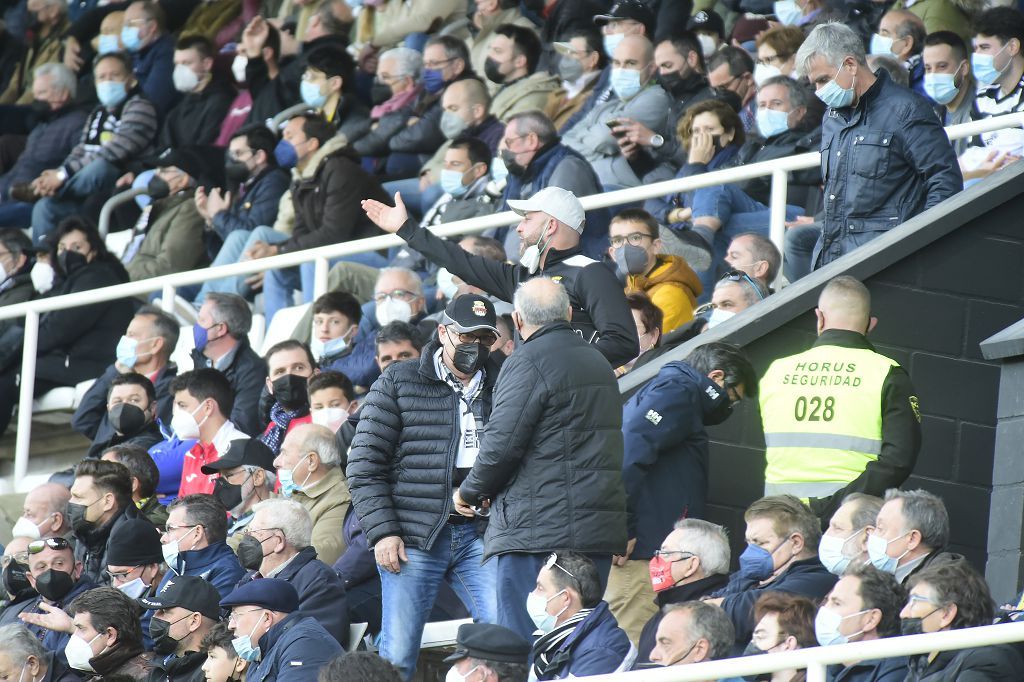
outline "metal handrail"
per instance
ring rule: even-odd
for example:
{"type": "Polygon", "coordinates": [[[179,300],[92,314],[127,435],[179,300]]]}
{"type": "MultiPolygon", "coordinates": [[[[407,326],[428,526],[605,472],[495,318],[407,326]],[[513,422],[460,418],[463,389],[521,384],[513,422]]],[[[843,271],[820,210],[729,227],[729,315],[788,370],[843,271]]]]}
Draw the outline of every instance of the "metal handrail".
{"type": "MultiPolygon", "coordinates": [[[[173,310],[176,289],[182,286],[198,284],[214,279],[254,274],[314,262],[314,298],[326,292],[329,260],[399,246],[405,243],[394,234],[374,237],[247,261],[162,276],[71,294],[46,298],[0,307],[0,320],[25,317],[24,334],[14,470],[14,486],[17,491],[27,470],[30,440],[39,316],[43,313],[161,291],[163,308],[169,312],[173,310]]],[[[611,207],[712,186],[771,176],[770,237],[783,254],[785,232],[785,205],[789,172],[811,168],[821,163],[818,151],[803,154],[593,195],[579,198],[585,210],[611,207]]],[[[430,228],[436,235],[444,237],[471,234],[515,224],[521,218],[510,210],[500,213],[472,218],[430,228]]],[[[1024,111],[946,127],[947,136],[952,140],[1013,127],[1024,127],[1024,111]]]]}

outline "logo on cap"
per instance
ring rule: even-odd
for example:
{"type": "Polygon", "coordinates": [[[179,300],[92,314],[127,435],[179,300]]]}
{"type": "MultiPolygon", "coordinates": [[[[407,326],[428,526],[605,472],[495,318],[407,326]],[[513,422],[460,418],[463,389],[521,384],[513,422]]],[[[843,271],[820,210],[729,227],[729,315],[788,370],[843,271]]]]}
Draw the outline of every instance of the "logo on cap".
{"type": "Polygon", "coordinates": [[[481,300],[477,300],[473,302],[472,309],[473,314],[477,316],[482,317],[486,316],[486,308],[485,303],[481,300]]]}
{"type": "Polygon", "coordinates": [[[705,23],[709,21],[709,16],[706,12],[702,10],[695,15],[693,19],[694,23],[705,23]]]}

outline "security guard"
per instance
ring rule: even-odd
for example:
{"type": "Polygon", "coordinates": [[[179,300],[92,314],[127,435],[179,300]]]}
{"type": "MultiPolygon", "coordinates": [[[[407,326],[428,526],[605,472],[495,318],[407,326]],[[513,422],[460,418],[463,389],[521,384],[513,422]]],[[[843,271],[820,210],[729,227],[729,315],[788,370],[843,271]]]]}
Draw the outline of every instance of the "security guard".
{"type": "Polygon", "coordinates": [[[765,495],[792,494],[807,501],[813,512],[827,522],[847,494],[858,492],[881,496],[886,489],[898,487],[913,470],[921,442],[918,401],[907,373],[893,360],[876,352],[865,337],[878,321],[870,315],[870,293],[862,283],[847,275],[834,278],[821,292],[816,311],[818,339],[808,351],[774,361],[760,382],[760,406],[766,445],[765,495]]]}

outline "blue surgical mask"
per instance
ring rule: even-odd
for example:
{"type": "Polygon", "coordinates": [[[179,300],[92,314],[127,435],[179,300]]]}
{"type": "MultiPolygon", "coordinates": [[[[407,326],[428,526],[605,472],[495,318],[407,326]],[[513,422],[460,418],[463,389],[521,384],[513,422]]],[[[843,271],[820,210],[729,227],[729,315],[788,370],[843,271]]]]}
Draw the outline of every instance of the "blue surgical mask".
{"type": "Polygon", "coordinates": [[[795,25],[799,22],[803,15],[802,9],[798,6],[794,0],[778,0],[774,3],[773,10],[776,17],[783,25],[795,25]]]}
{"type": "Polygon", "coordinates": [[[975,77],[981,85],[986,86],[995,82],[1009,66],[1012,60],[1008,60],[1006,65],[1001,69],[996,69],[994,64],[996,56],[1000,55],[1008,47],[1008,43],[994,55],[972,53],[971,58],[973,72],[975,77]]]}
{"type": "Polygon", "coordinates": [[[205,348],[209,341],[208,336],[209,329],[204,327],[198,322],[193,325],[193,329],[194,349],[201,351],[205,348]]]}
{"type": "Polygon", "coordinates": [[[824,534],[819,541],[818,556],[824,567],[832,574],[841,576],[845,571],[851,562],[851,558],[846,556],[844,552],[846,544],[859,535],[865,529],[861,528],[845,538],[824,534]]]}
{"type": "Polygon", "coordinates": [[[877,56],[894,56],[892,49],[894,38],[883,36],[880,34],[876,33],[872,35],[870,43],[870,54],[877,56]]]}
{"type": "Polygon", "coordinates": [[[290,497],[296,492],[300,492],[310,476],[312,472],[308,472],[305,478],[301,484],[296,484],[294,480],[294,469],[280,469],[278,472],[278,480],[280,484],[280,492],[285,498],[290,497]]]}
{"type": "Polygon", "coordinates": [[[425,90],[430,94],[435,94],[439,92],[445,87],[445,82],[442,69],[423,69],[422,74],[422,80],[425,90]]]}
{"type": "Polygon", "coordinates": [[[838,85],[836,79],[842,69],[841,65],[832,80],[830,81],[815,92],[816,96],[827,106],[836,109],[847,107],[853,103],[854,95],[854,88],[852,83],[850,89],[845,89],[838,85]]]}
{"type": "Polygon", "coordinates": [[[490,173],[493,181],[499,184],[505,181],[509,175],[507,167],[500,155],[494,155],[490,168],[490,173]]]}
{"type": "Polygon", "coordinates": [[[785,132],[789,129],[788,118],[790,112],[786,112],[758,107],[756,114],[756,121],[758,129],[762,136],[766,138],[770,138],[785,132]]]}
{"type": "Polygon", "coordinates": [[[142,44],[139,27],[131,26],[124,26],[120,32],[121,42],[127,51],[136,52],[141,48],[142,44]]]}
{"type": "Polygon", "coordinates": [[[440,175],[440,185],[443,190],[454,197],[461,197],[466,193],[467,187],[463,184],[462,180],[464,173],[455,170],[443,169],[440,175]]]}
{"type": "Polygon", "coordinates": [[[898,566],[899,561],[910,551],[909,547],[904,553],[897,557],[892,557],[887,554],[887,548],[889,544],[904,537],[910,533],[905,533],[887,541],[879,535],[873,533],[868,536],[867,543],[867,548],[870,561],[878,570],[894,574],[898,566]]]}
{"type": "Polygon", "coordinates": [[[322,93],[320,85],[304,80],[300,84],[301,97],[304,103],[311,107],[318,108],[323,107],[327,100],[327,96],[322,93]]]}
{"type": "Polygon", "coordinates": [[[100,34],[98,38],[98,54],[103,55],[120,51],[121,48],[116,34],[100,34]]]}
{"type": "Polygon", "coordinates": [[[347,331],[345,335],[323,342],[316,338],[312,338],[310,344],[314,357],[320,358],[331,357],[344,351],[348,346],[347,331]]]}
{"type": "Polygon", "coordinates": [[[618,98],[622,101],[626,101],[631,99],[639,93],[642,87],[640,76],[640,72],[632,69],[613,68],[610,80],[611,86],[618,98]]]}
{"type": "Polygon", "coordinates": [[[119,106],[127,98],[127,91],[125,83],[120,81],[103,81],[96,84],[96,92],[98,100],[104,107],[111,108],[119,106]]]}
{"type": "Polygon", "coordinates": [[[274,155],[277,162],[280,167],[287,169],[294,167],[298,160],[297,152],[293,144],[287,140],[281,139],[277,144],[274,150],[274,155]]]}
{"type": "Polygon", "coordinates": [[[252,646],[251,638],[260,624],[258,621],[248,635],[240,635],[232,640],[232,645],[236,652],[239,658],[249,662],[252,662],[259,658],[260,652],[259,646],[252,646]]]}
{"type": "Polygon", "coordinates": [[[820,607],[815,619],[815,632],[818,643],[822,646],[828,646],[845,644],[849,642],[850,638],[862,634],[864,630],[848,635],[843,635],[839,630],[843,620],[867,613],[868,609],[842,616],[830,608],[823,606],[820,607]]]}
{"type": "Polygon", "coordinates": [[[947,104],[957,97],[960,88],[955,84],[955,74],[937,73],[924,74],[923,86],[927,95],[938,104],[943,105],[947,104]]]}
{"type": "Polygon", "coordinates": [[[760,581],[766,579],[771,576],[775,569],[772,553],[765,549],[756,545],[748,545],[739,558],[739,570],[742,576],[748,579],[760,581]]]}
{"type": "Polygon", "coordinates": [[[133,368],[138,363],[138,344],[152,340],[152,338],[140,340],[132,338],[126,336],[122,336],[118,343],[116,350],[116,357],[118,362],[129,368],[133,368]]]}
{"type": "Polygon", "coordinates": [[[603,36],[603,42],[604,50],[609,59],[613,57],[615,50],[625,37],[625,33],[616,33],[612,34],[607,34],[603,36]]]}

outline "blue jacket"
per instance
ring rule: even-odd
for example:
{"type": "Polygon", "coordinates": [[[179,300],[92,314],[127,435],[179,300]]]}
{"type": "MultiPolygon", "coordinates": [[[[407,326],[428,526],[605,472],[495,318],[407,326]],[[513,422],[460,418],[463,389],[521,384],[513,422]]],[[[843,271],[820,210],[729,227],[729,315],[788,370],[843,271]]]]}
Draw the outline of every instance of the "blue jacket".
{"type": "Polygon", "coordinates": [[[346,547],[344,554],[336,561],[333,567],[335,571],[342,579],[346,587],[359,585],[371,579],[380,579],[374,555],[370,550],[356,513],[354,507],[350,506],[343,525],[343,535],[346,547]]]}
{"type": "MultiPolygon", "coordinates": [[[[273,577],[291,583],[299,595],[299,607],[302,614],[313,618],[323,626],[334,639],[343,646],[347,644],[349,631],[349,617],[344,584],[342,580],[335,571],[317,558],[316,550],[311,546],[303,549],[278,573],[273,577]]],[[[237,588],[255,579],[259,571],[252,571],[244,576],[238,583],[237,588]]]]}
{"type": "MultiPolygon", "coordinates": [[[[714,155],[709,163],[685,163],[675,175],[674,179],[680,179],[732,166],[741,148],[739,145],[731,144],[725,147],[714,155]]],[[[644,209],[650,213],[662,224],[671,227],[667,214],[676,208],[692,207],[695,191],[690,191],[649,199],[644,204],[644,209]]],[[[655,172],[644,177],[645,182],[651,182],[668,179],[655,172]]]]}
{"type": "Polygon", "coordinates": [[[223,598],[231,592],[245,572],[235,554],[225,542],[221,541],[200,550],[184,551],[177,557],[174,566],[170,566],[162,579],[158,592],[171,579],[179,575],[187,575],[201,577],[214,586],[223,598]]]}
{"type": "Polygon", "coordinates": [[[28,135],[24,152],[17,159],[7,172],[0,176],[0,201],[9,200],[9,190],[13,185],[31,182],[45,170],[58,167],[79,141],[89,112],[79,106],[72,104],[54,112],[36,125],[28,135]]]}
{"type": "Polygon", "coordinates": [[[825,204],[822,234],[816,246],[812,263],[819,268],[862,245],[958,192],[963,188],[963,180],[956,156],[939,120],[927,100],[916,93],[894,84],[884,70],[878,70],[876,82],[861,96],[856,108],[826,109],[822,125],[821,164],[825,204]]]}
{"type": "Polygon", "coordinates": [[[340,353],[319,358],[319,366],[322,371],[331,370],[343,373],[351,380],[354,386],[369,387],[374,383],[381,373],[375,359],[376,347],[376,331],[366,334],[357,334],[356,341],[340,353]]]}
{"type": "Polygon", "coordinates": [[[316,682],[320,668],[342,651],[341,645],[314,619],[297,612],[289,615],[270,629],[258,642],[263,657],[257,667],[246,675],[247,682],[262,682],[269,679],[278,682],[316,682]]]}
{"type": "Polygon", "coordinates": [[[759,586],[757,581],[745,577],[738,572],[731,574],[727,587],[711,596],[725,597],[721,605],[734,624],[737,644],[741,650],[750,641],[755,623],[753,621],[753,607],[756,601],[766,591],[780,591],[807,597],[816,602],[823,598],[831,590],[838,577],[828,572],[816,556],[809,559],[793,562],[788,569],[767,585],[759,586]]]}
{"type": "Polygon", "coordinates": [[[908,673],[908,659],[904,657],[867,660],[848,666],[844,666],[840,664],[828,666],[827,671],[827,682],[904,682],[908,673]]]}
{"type": "Polygon", "coordinates": [[[685,362],[675,361],[663,366],[656,377],[630,398],[623,409],[624,458],[623,477],[629,510],[629,537],[637,540],[631,558],[649,560],[678,520],[685,517],[704,518],[704,507],[708,483],[709,451],[705,423],[717,423],[729,415],[727,394],[713,382],[685,362]]]}
{"type": "Polygon", "coordinates": [[[213,217],[212,223],[214,234],[208,234],[209,240],[207,246],[210,256],[214,257],[229,234],[237,230],[245,230],[250,231],[261,225],[273,225],[277,214],[281,197],[288,188],[291,180],[287,172],[279,168],[271,168],[262,172],[246,187],[243,195],[239,196],[237,190],[230,207],[220,212],[213,217]]]}
{"type": "Polygon", "coordinates": [[[565,652],[569,654],[567,662],[555,672],[548,674],[539,679],[560,679],[612,673],[619,669],[631,651],[632,646],[625,632],[619,627],[606,602],[601,600],[594,609],[574,630],[558,649],[559,653],[565,652]]]}
{"type": "Polygon", "coordinates": [[[173,35],[165,33],[154,42],[132,55],[135,76],[145,96],[156,108],[158,116],[161,121],[181,96],[174,86],[172,76],[174,68],[173,58],[175,39],[173,35]]]}

